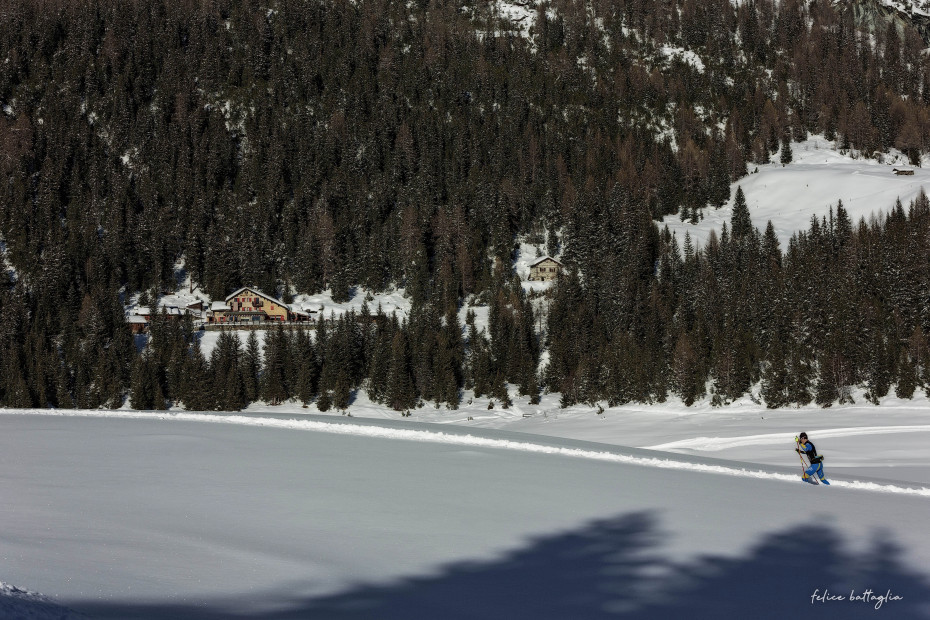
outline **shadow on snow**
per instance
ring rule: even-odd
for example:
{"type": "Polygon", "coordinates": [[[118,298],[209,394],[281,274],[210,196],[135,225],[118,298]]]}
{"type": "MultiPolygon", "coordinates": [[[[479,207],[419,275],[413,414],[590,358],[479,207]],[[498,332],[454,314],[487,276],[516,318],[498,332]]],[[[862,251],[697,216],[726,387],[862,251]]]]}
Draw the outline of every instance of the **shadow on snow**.
{"type": "Polygon", "coordinates": [[[90,617],[206,619],[235,618],[366,620],[432,620],[483,619],[583,620],[679,618],[718,620],[725,618],[781,619],[791,617],[874,619],[878,613],[898,619],[930,618],[930,587],[924,576],[907,569],[900,560],[901,552],[887,533],[873,532],[866,552],[852,552],[845,549],[843,537],[826,523],[790,529],[765,536],[743,558],[705,556],[683,565],[662,559],[663,536],[655,513],[641,512],[595,522],[577,531],[542,538],[495,561],[458,563],[444,567],[439,575],[405,579],[388,585],[361,585],[339,595],[293,601],[283,592],[280,597],[261,595],[259,600],[275,600],[281,603],[279,610],[245,614],[234,606],[137,606],[130,603],[74,602],[72,606],[90,617]],[[871,589],[876,596],[890,591],[903,599],[887,601],[876,611],[875,602],[841,601],[811,602],[815,589],[847,597],[871,589]]]}

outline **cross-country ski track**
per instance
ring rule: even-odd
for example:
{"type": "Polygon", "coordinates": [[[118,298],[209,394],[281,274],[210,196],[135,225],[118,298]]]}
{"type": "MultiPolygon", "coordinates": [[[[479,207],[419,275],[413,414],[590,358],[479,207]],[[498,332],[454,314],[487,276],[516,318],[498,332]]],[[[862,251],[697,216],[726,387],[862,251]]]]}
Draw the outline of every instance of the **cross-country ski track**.
{"type": "MultiPolygon", "coordinates": [[[[492,432],[484,431],[480,436],[470,429],[463,432],[427,430],[425,424],[391,423],[383,420],[345,421],[269,417],[265,416],[181,412],[79,410],[0,410],[0,415],[29,415],[195,422],[213,424],[224,424],[304,431],[394,440],[424,442],[536,453],[664,469],[683,470],[705,473],[797,483],[799,475],[773,471],[771,467],[761,468],[753,464],[709,459],[687,460],[676,454],[668,453],[662,457],[645,455],[644,451],[663,451],[686,448],[711,451],[721,450],[737,446],[760,445],[790,442],[791,436],[783,433],[729,438],[715,438],[701,437],[641,448],[635,448],[558,439],[552,439],[544,443],[531,438],[512,439],[520,433],[492,432]]],[[[870,480],[847,480],[831,476],[831,485],[836,488],[917,496],[930,498],[930,488],[903,486],[870,480]]],[[[816,437],[823,438],[906,432],[930,432],[930,425],[832,429],[817,431],[816,437]]]]}

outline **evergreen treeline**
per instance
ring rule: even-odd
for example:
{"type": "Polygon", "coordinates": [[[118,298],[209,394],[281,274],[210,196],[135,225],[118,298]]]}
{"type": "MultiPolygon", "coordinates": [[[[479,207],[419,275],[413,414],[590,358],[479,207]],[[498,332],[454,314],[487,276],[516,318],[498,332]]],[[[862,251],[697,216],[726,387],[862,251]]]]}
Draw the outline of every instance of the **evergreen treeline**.
{"type": "MultiPolygon", "coordinates": [[[[886,217],[852,224],[841,202],[824,219],[813,218],[808,230],[794,236],[783,253],[771,224],[762,233],[751,225],[743,193],[738,189],[732,222],[697,250],[687,236],[682,246],[666,231],[661,234],[643,214],[640,228],[610,230],[611,216],[586,239],[599,255],[577,263],[591,272],[573,269],[560,279],[546,303],[549,358],[542,378],[536,375],[539,353],[533,307],[517,280],[500,279],[490,303],[488,330],[478,331],[472,311],[461,326],[455,311],[441,315],[436,305],[420,305],[405,320],[364,309],[333,318],[320,317],[314,326],[287,332],[280,326],[267,332],[263,355],[253,330],[244,345],[235,331],[224,331],[207,361],[189,324],[162,316],[153,321],[148,348],[136,358],[130,395],[133,408],[160,408],[177,401],[192,409],[236,410],[258,399],[275,404],[292,398],[325,409],[346,409],[358,389],[365,389],[372,400],[404,412],[426,401],[457,409],[463,387],[510,405],[506,384],[515,384],[531,402],[538,402],[541,386],[562,394],[562,404],[656,402],[678,394],[687,405],[705,396],[722,405],[761,385],[761,396],[768,407],[851,402],[851,388],[864,385],[869,399],[876,403],[894,387],[896,396],[909,399],[921,386],[930,392],[930,199],[923,193],[906,209],[899,202],[886,217]],[[608,266],[614,273],[594,276],[608,266]]],[[[628,208],[628,202],[613,203],[620,215],[628,208]]]]}
{"type": "MultiPolygon", "coordinates": [[[[720,394],[736,395],[768,352],[737,313],[714,322],[665,333],[679,303],[660,303],[654,290],[699,301],[711,284],[700,261],[717,264],[710,254],[680,260],[703,276],[698,282],[668,280],[676,262],[651,220],[673,212],[696,220],[704,207],[722,204],[749,162],[790,161],[790,142],[817,131],[867,155],[897,147],[916,159],[930,148],[930,63],[912,29],[857,32],[852,12],[825,0],[732,3],[727,0],[627,0],[541,4],[526,36],[484,2],[306,1],[207,0],[195,2],[5,0],[0,17],[0,218],[6,273],[0,294],[0,341],[7,352],[0,367],[0,404],[14,406],[120,406],[128,391],[139,406],[158,406],[167,399],[205,403],[218,396],[179,392],[178,372],[207,374],[219,386],[246,372],[243,386],[221,390],[224,408],[259,397],[275,403],[294,394],[295,385],[335,404],[375,370],[412,387],[382,397],[401,410],[420,398],[452,403],[452,380],[504,399],[503,382],[517,383],[530,396],[541,382],[572,400],[603,394],[613,399],[660,397],[674,349],[688,350],[720,380],[720,394]],[[219,358],[200,361],[188,333],[153,327],[151,349],[138,356],[123,323],[122,301],[140,290],[153,298],[176,287],[176,266],[178,261],[217,300],[245,283],[269,290],[331,291],[338,302],[357,284],[376,291],[400,284],[413,299],[414,311],[390,336],[390,364],[384,360],[387,340],[350,362],[341,380],[319,372],[324,391],[313,392],[314,371],[293,379],[283,344],[274,355],[225,341],[219,358]],[[526,300],[504,282],[518,234],[544,239],[553,254],[563,248],[584,277],[559,287],[551,318],[582,311],[610,318],[584,327],[598,347],[614,341],[611,369],[639,359],[637,380],[616,371],[605,378],[590,352],[557,352],[544,378],[534,376],[539,350],[526,300]],[[472,294],[498,306],[487,335],[464,340],[449,328],[462,299],[472,294]],[[754,351],[725,363],[705,351],[740,350],[751,342],[754,351]],[[700,68],[665,50],[689,49],[701,57],[700,68]],[[446,333],[428,356],[414,351],[446,333]]],[[[836,376],[859,378],[859,346],[804,336],[804,346],[832,348],[836,376]]],[[[569,329],[553,323],[545,337],[554,352],[569,329]]]]}
{"type": "Polygon", "coordinates": [[[705,248],[695,249],[686,235],[682,249],[670,233],[659,234],[641,215],[639,227],[611,228],[612,216],[631,208],[619,195],[577,252],[583,278],[576,271],[557,283],[549,315],[549,365],[545,376],[548,389],[563,393],[563,404],[608,400],[613,404],[662,401],[676,393],[687,405],[706,395],[720,405],[747,393],[751,386],[761,381],[761,394],[768,407],[816,403],[822,406],[851,401],[851,387],[864,385],[872,402],[887,395],[894,384],[897,396],[910,399],[919,385],[930,388],[927,336],[930,332],[930,201],[923,192],[906,210],[899,201],[887,216],[852,224],[841,202],[824,219],[813,218],[808,230],[794,236],[783,253],[771,223],[763,233],[751,225],[744,195],[738,187],[732,220],[718,238],[713,232],[705,248]],[[599,269],[611,269],[613,277],[588,278],[599,269]]]}

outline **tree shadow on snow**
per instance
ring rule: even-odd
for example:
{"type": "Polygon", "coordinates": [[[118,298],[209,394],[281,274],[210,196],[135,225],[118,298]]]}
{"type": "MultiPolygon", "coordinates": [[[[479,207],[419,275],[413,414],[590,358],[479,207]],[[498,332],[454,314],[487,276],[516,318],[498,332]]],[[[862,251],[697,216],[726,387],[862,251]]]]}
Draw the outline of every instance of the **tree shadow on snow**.
{"type": "Polygon", "coordinates": [[[845,552],[842,537],[828,525],[799,527],[765,536],[744,557],[730,558],[707,556],[681,565],[662,558],[662,534],[655,513],[639,512],[593,523],[580,530],[542,538],[495,561],[462,563],[446,566],[439,575],[409,579],[388,585],[363,585],[336,596],[288,602],[284,593],[280,600],[286,611],[245,614],[232,609],[171,606],[141,607],[94,603],[71,606],[93,617],[122,618],[243,618],[349,620],[445,620],[474,619],[583,620],[680,618],[699,619],[741,618],[776,619],[795,617],[874,619],[880,614],[898,619],[930,619],[930,584],[900,563],[901,552],[885,533],[873,533],[866,552],[845,552]],[[877,596],[890,591],[902,600],[889,600],[875,610],[876,600],[862,602],[845,600],[811,601],[815,590],[849,598],[851,589],[858,595],[869,589],[877,596]]]}

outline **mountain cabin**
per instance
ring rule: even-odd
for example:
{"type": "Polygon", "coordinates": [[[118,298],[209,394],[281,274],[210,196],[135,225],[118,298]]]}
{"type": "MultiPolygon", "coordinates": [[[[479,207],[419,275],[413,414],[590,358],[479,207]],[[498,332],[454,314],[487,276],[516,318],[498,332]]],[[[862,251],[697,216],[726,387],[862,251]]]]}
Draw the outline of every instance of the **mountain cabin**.
{"type": "Polygon", "coordinates": [[[544,256],[531,263],[529,281],[551,281],[556,279],[561,272],[563,265],[561,262],[548,256],[544,256]]]}
{"type": "Polygon", "coordinates": [[[308,319],[307,313],[294,309],[280,300],[264,293],[253,287],[243,287],[226,297],[225,302],[212,302],[208,316],[209,323],[218,324],[254,324],[268,322],[276,322],[299,321],[308,319]]]}

